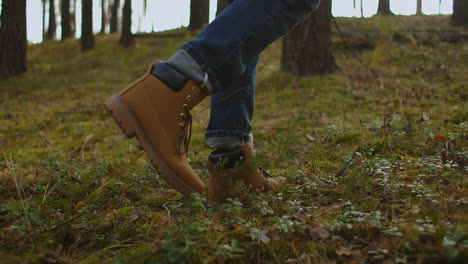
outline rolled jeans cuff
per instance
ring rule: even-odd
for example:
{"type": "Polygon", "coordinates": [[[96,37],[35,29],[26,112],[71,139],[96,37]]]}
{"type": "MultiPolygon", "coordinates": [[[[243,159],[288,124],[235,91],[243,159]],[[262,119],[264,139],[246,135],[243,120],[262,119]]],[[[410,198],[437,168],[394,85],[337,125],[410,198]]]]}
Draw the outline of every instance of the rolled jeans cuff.
{"type": "Polygon", "coordinates": [[[208,95],[214,94],[215,90],[210,82],[209,75],[202,68],[200,64],[193,56],[183,49],[178,49],[173,55],[167,62],[170,65],[175,68],[180,72],[193,80],[198,83],[203,91],[208,95]]]}
{"type": "Polygon", "coordinates": [[[205,133],[205,136],[207,144],[210,148],[215,148],[232,149],[243,145],[247,143],[253,145],[253,134],[246,134],[241,132],[217,130],[218,131],[209,131],[205,133]]]}

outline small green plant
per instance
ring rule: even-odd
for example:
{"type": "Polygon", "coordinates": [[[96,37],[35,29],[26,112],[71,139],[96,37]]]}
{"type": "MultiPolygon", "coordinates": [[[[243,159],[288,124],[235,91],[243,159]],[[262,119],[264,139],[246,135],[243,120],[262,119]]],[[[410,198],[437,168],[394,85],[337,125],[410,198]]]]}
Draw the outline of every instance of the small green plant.
{"type": "Polygon", "coordinates": [[[224,259],[227,260],[231,260],[240,257],[242,257],[245,252],[245,250],[244,249],[240,247],[239,243],[236,239],[232,239],[229,244],[224,244],[219,246],[216,252],[216,255],[220,256],[224,259]]]}

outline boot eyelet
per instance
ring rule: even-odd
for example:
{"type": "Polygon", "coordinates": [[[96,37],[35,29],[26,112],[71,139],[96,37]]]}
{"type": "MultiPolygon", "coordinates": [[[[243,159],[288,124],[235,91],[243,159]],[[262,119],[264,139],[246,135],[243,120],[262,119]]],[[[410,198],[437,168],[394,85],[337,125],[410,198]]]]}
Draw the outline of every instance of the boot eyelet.
{"type": "Polygon", "coordinates": [[[184,127],[183,123],[179,123],[178,125],[181,129],[182,128],[184,127]]]}
{"type": "Polygon", "coordinates": [[[188,101],[191,101],[192,97],[191,95],[188,95],[187,98],[188,101]]]}
{"type": "Polygon", "coordinates": [[[183,113],[181,113],[180,116],[183,117],[186,115],[183,113]]]}
{"type": "Polygon", "coordinates": [[[188,108],[188,104],[183,104],[184,109],[185,108],[188,108]]]}
{"type": "Polygon", "coordinates": [[[194,87],[192,87],[192,91],[195,92],[197,91],[197,89],[194,85],[194,87]]]}

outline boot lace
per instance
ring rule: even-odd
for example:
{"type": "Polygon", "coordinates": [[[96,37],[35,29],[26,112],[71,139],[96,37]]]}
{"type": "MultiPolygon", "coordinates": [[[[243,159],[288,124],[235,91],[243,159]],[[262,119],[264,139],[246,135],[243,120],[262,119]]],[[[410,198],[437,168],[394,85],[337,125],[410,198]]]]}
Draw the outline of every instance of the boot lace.
{"type": "Polygon", "coordinates": [[[180,155],[186,154],[188,151],[192,133],[192,116],[187,108],[184,108],[184,113],[181,114],[181,117],[183,121],[184,122],[179,124],[181,131],[178,137],[178,141],[176,147],[177,153],[180,155]]]}
{"type": "MultiPolygon", "coordinates": [[[[180,123],[179,126],[181,129],[176,145],[176,149],[177,153],[181,156],[188,153],[189,145],[191,140],[192,130],[192,118],[193,118],[189,111],[188,107],[184,104],[184,113],[181,113],[181,117],[184,123],[180,123]]],[[[215,102],[215,104],[221,103],[229,98],[235,94],[243,90],[251,89],[253,88],[239,88],[227,96],[215,102]]],[[[208,109],[210,107],[205,107],[200,111],[194,114],[193,116],[196,116],[202,112],[208,109]]]]}

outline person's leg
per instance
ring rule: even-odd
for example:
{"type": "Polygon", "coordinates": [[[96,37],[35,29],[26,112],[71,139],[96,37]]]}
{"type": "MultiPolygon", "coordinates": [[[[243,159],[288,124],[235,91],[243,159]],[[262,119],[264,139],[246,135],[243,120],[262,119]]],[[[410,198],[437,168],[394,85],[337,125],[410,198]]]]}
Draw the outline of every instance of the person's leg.
{"type": "Polygon", "coordinates": [[[218,91],[229,89],[245,73],[247,68],[258,56],[261,51],[277,38],[285,34],[297,23],[308,15],[318,4],[319,0],[237,0],[209,25],[196,39],[185,44],[166,63],[161,62],[152,67],[144,76],[119,93],[108,99],[104,104],[128,137],[137,137],[154,166],[171,185],[182,193],[203,192],[204,185],[188,163],[187,152],[190,138],[191,116],[189,111],[208,95],[218,91]]]}
{"type": "Polygon", "coordinates": [[[236,0],[229,6],[193,40],[185,44],[168,60],[169,64],[201,84],[206,94],[212,94],[218,91],[228,89],[241,77],[252,62],[270,43],[287,33],[294,26],[309,15],[319,5],[319,0],[236,0]]]}
{"type": "Polygon", "coordinates": [[[233,149],[251,141],[251,124],[254,108],[254,101],[255,87],[257,58],[248,66],[242,77],[231,85],[227,90],[223,90],[216,93],[211,97],[211,104],[210,119],[206,131],[205,136],[207,143],[210,148],[225,149],[233,149]]]}
{"type": "MultiPolygon", "coordinates": [[[[233,149],[253,140],[250,133],[251,127],[251,123],[254,107],[254,100],[256,76],[256,68],[259,58],[257,57],[247,68],[239,80],[234,81],[231,86],[214,94],[211,98],[211,104],[210,119],[206,131],[205,136],[208,146],[213,149],[233,149]]],[[[232,4],[235,0],[228,0],[228,5],[232,4]]]]}

